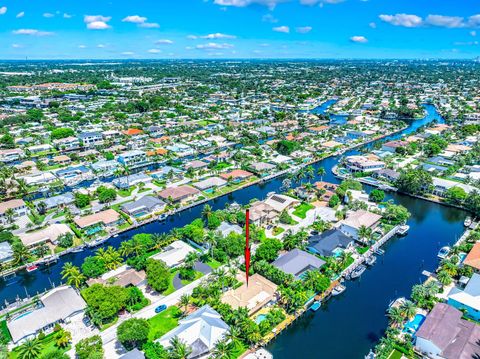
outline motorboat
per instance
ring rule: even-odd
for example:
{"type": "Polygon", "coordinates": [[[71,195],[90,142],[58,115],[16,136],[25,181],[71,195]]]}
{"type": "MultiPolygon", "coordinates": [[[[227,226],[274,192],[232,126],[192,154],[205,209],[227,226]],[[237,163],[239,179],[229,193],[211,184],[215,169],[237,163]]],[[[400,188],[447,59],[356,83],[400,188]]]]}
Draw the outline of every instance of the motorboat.
{"type": "Polygon", "coordinates": [[[38,269],[38,266],[34,264],[30,264],[32,265],[27,265],[26,267],[26,271],[29,272],[29,273],[34,271],[38,269]]]}
{"type": "Polygon", "coordinates": [[[79,253],[83,251],[84,249],[84,245],[80,245],[82,246],[79,246],[75,248],[72,251],[71,249],[71,253],[79,253]]]}
{"type": "Polygon", "coordinates": [[[311,307],[310,306],[310,310],[314,311],[314,312],[318,310],[321,306],[321,302],[319,301],[315,301],[311,307]]]}
{"type": "Polygon", "coordinates": [[[371,255],[365,259],[365,263],[369,266],[373,266],[376,263],[377,257],[373,255],[371,255]]]}
{"type": "Polygon", "coordinates": [[[469,216],[467,216],[464,221],[464,225],[465,227],[469,227],[472,223],[472,218],[469,216]]]}
{"type": "Polygon", "coordinates": [[[332,296],[336,296],[342,293],[346,290],[346,286],[342,285],[343,284],[337,284],[339,285],[335,286],[331,293],[332,296]]]}
{"type": "Polygon", "coordinates": [[[362,265],[360,265],[354,269],[351,273],[350,275],[350,279],[354,279],[359,277],[365,272],[366,268],[366,266],[362,265]]]}
{"type": "Polygon", "coordinates": [[[405,224],[405,225],[400,226],[397,231],[397,234],[402,235],[406,235],[408,231],[410,228],[410,226],[405,224]]]}
{"type": "Polygon", "coordinates": [[[407,301],[405,297],[400,297],[393,300],[388,304],[387,313],[389,309],[395,307],[395,308],[400,307],[407,301]]]}
{"type": "Polygon", "coordinates": [[[443,259],[447,257],[450,252],[451,248],[448,246],[444,246],[439,250],[438,255],[437,253],[438,258],[443,259]]]}
{"type": "Polygon", "coordinates": [[[385,251],[379,248],[380,249],[375,250],[375,251],[374,253],[378,255],[381,255],[385,254],[385,251]]]}
{"type": "Polygon", "coordinates": [[[168,214],[166,213],[159,215],[157,220],[161,222],[166,220],[166,219],[168,216],[168,214]]]}

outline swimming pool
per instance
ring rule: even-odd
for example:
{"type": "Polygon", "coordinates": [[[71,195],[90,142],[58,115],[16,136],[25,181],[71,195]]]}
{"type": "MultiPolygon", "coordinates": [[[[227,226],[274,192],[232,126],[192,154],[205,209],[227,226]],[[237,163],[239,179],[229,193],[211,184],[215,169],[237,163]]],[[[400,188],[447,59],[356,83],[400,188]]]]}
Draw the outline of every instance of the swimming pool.
{"type": "Polygon", "coordinates": [[[404,333],[415,334],[416,332],[424,321],[426,317],[424,315],[420,314],[416,314],[414,318],[410,321],[405,324],[403,331],[404,333]]]}
{"type": "Polygon", "coordinates": [[[332,251],[333,257],[337,258],[341,256],[344,251],[342,248],[337,248],[332,251]]]}
{"type": "Polygon", "coordinates": [[[32,313],[32,311],[28,311],[24,313],[23,313],[14,319],[12,320],[14,321],[26,316],[32,313]]]}
{"type": "Polygon", "coordinates": [[[458,254],[459,259],[459,263],[463,263],[464,259],[466,258],[467,254],[463,252],[462,252],[458,254]]]}
{"type": "Polygon", "coordinates": [[[255,321],[258,325],[259,324],[267,318],[267,315],[263,314],[259,314],[255,319],[255,321]]]}

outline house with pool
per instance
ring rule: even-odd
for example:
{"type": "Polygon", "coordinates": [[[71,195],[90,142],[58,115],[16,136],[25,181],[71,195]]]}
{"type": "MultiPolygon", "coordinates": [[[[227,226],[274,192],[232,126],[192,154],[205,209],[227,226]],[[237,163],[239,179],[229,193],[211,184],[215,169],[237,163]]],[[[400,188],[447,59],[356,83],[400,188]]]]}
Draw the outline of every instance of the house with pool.
{"type": "Polygon", "coordinates": [[[165,202],[158,198],[153,196],[144,196],[132,202],[127,202],[121,206],[121,210],[131,216],[137,218],[145,216],[156,213],[161,211],[165,208],[166,204],[165,202]]]}
{"type": "Polygon", "coordinates": [[[119,213],[112,209],[108,209],[93,214],[81,217],[75,218],[74,222],[78,228],[85,232],[88,236],[92,236],[98,233],[106,231],[107,232],[113,231],[116,227],[124,222],[123,218],[119,213]]]}
{"type": "Polygon", "coordinates": [[[319,270],[325,263],[325,261],[311,254],[296,248],[288,252],[279,256],[272,264],[274,266],[286,273],[294,276],[298,279],[301,279],[308,271],[315,270],[319,270]]]}
{"type": "Polygon", "coordinates": [[[480,274],[474,273],[463,290],[457,287],[453,287],[450,291],[447,298],[447,303],[452,306],[464,312],[464,315],[477,321],[480,321],[480,274]]]}
{"type": "Polygon", "coordinates": [[[7,327],[12,337],[13,343],[18,344],[30,338],[34,338],[41,331],[47,334],[52,331],[56,323],[66,323],[70,322],[71,318],[78,315],[83,315],[86,305],[82,297],[70,286],[61,286],[50,291],[40,298],[38,305],[35,309],[26,311],[12,317],[7,323],[7,327]]]}

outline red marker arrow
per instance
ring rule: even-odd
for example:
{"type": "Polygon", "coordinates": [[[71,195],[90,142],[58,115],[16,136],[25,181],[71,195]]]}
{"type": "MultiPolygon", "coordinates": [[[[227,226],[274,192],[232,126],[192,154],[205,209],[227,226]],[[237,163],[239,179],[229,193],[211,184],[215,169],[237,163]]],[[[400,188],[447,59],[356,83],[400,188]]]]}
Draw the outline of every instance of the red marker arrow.
{"type": "Polygon", "coordinates": [[[246,280],[247,286],[248,288],[249,278],[250,258],[251,253],[250,255],[249,235],[249,209],[247,209],[246,212],[246,240],[245,253],[244,260],[245,258],[246,276],[246,280]]]}

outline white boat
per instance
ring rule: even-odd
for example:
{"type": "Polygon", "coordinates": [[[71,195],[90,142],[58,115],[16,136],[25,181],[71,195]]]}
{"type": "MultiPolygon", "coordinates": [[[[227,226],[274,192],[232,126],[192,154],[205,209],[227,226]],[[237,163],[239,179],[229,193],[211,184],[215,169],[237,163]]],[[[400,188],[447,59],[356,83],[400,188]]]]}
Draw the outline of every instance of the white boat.
{"type": "Polygon", "coordinates": [[[344,285],[340,284],[336,285],[338,286],[335,286],[331,293],[332,296],[336,296],[342,293],[346,290],[346,287],[344,285]]]}
{"type": "Polygon", "coordinates": [[[449,253],[451,248],[448,246],[444,246],[439,250],[438,255],[437,253],[438,258],[443,259],[447,257],[449,253]]]}
{"type": "Polygon", "coordinates": [[[366,266],[362,265],[360,265],[352,271],[350,275],[350,279],[354,279],[359,277],[363,274],[366,269],[366,266]]]}
{"type": "Polygon", "coordinates": [[[464,225],[465,227],[469,227],[472,223],[472,221],[471,217],[467,216],[464,221],[464,225]]]}
{"type": "Polygon", "coordinates": [[[365,263],[369,266],[373,266],[376,263],[377,257],[373,255],[371,255],[365,259],[365,263]]]}
{"type": "Polygon", "coordinates": [[[404,297],[400,297],[390,302],[388,306],[387,313],[389,309],[393,307],[399,307],[403,305],[406,301],[406,298],[404,297]]]}
{"type": "Polygon", "coordinates": [[[407,233],[410,228],[408,225],[403,225],[399,227],[397,231],[397,234],[402,235],[408,234],[407,233]]]}

